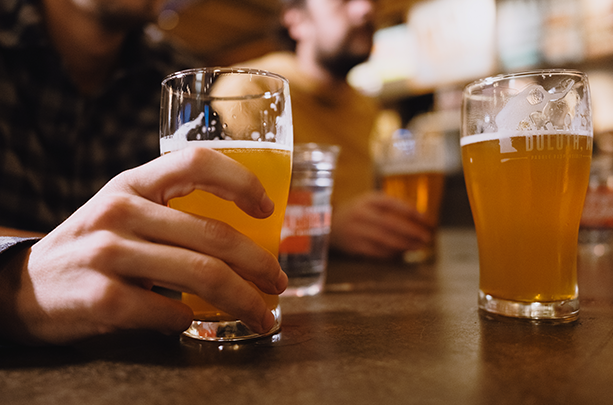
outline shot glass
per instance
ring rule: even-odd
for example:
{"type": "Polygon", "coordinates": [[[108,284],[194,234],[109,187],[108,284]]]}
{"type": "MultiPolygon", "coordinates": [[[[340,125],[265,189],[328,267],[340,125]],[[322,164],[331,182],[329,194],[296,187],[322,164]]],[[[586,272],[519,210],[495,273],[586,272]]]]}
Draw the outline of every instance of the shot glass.
{"type": "Polygon", "coordinates": [[[281,266],[288,276],[289,284],[283,295],[304,296],[311,296],[322,292],[326,277],[332,207],[331,208],[331,196],[333,191],[334,173],[340,148],[334,145],[309,144],[296,144],[294,148],[292,177],[289,197],[282,231],[279,258],[281,266]]]}
{"type": "Polygon", "coordinates": [[[579,309],[577,277],[577,247],[579,226],[589,180],[593,140],[590,93],[587,76],[582,72],[566,70],[543,70],[486,78],[467,85],[463,93],[461,144],[464,173],[478,240],[480,268],[479,307],[484,313],[553,323],[574,321],[578,317],[579,309]]]}
{"type": "MultiPolygon", "coordinates": [[[[160,129],[160,142],[162,154],[190,147],[213,148],[238,161],[256,174],[275,205],[275,211],[269,218],[257,219],[246,214],[234,204],[202,190],[196,190],[185,196],[170,200],[169,206],[176,209],[225,222],[244,234],[275,255],[278,251],[280,236],[290,186],[293,134],[288,80],[276,74],[260,70],[225,68],[202,68],[173,73],[162,82],[162,95],[160,129]]],[[[232,341],[261,337],[238,320],[195,295],[182,293],[182,301],[194,310],[194,319],[191,326],[184,334],[195,339],[219,341],[232,341]]],[[[278,296],[265,294],[254,287],[264,299],[276,320],[275,326],[267,334],[275,333],[281,325],[281,312],[278,296]]]]}
{"type": "MultiPolygon", "coordinates": [[[[445,171],[445,151],[444,140],[441,133],[435,133],[397,129],[391,137],[381,142],[377,166],[381,177],[381,189],[388,195],[403,200],[411,205],[424,216],[429,225],[434,229],[438,227],[442,199],[444,193],[445,171]]],[[[422,249],[408,251],[403,254],[403,260],[407,263],[421,263],[435,260],[436,240],[434,236],[430,243],[422,249]]]]}

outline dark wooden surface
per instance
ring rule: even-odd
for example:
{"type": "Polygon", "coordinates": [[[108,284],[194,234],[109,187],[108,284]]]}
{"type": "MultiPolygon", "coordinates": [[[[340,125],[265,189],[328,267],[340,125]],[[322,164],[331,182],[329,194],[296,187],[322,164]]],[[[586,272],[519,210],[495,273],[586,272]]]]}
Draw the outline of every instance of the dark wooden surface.
{"type": "Polygon", "coordinates": [[[331,259],[326,293],[316,297],[304,298],[282,297],[283,331],[271,339],[236,345],[197,342],[187,338],[165,337],[150,333],[131,333],[102,337],[65,348],[0,347],[0,404],[286,404],[613,404],[613,259],[582,256],[580,266],[581,313],[578,321],[568,325],[534,325],[526,322],[489,320],[479,315],[476,304],[478,281],[478,261],[475,235],[471,229],[445,229],[439,236],[439,257],[435,264],[416,266],[341,258],[331,259]]]}

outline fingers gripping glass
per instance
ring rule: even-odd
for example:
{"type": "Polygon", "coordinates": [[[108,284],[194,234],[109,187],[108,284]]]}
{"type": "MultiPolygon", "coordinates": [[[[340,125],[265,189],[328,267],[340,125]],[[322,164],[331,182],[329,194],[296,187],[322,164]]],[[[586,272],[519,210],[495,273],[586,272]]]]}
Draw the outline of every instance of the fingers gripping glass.
{"type": "MultiPolygon", "coordinates": [[[[293,141],[291,110],[288,81],[282,77],[272,73],[258,70],[223,68],[204,68],[178,72],[167,77],[162,84],[160,131],[160,145],[162,154],[190,147],[203,147],[216,149],[240,162],[255,173],[264,186],[268,195],[275,203],[275,212],[267,219],[254,219],[231,203],[201,190],[196,190],[189,195],[171,200],[168,205],[177,209],[226,222],[274,254],[278,256],[279,241],[290,184],[293,141]]],[[[223,341],[250,339],[262,336],[252,331],[243,323],[195,295],[183,293],[182,300],[193,309],[195,316],[192,325],[184,334],[197,339],[223,341]]],[[[278,296],[261,293],[254,285],[275,317],[275,326],[266,334],[272,334],[280,328],[281,314],[278,296]]]]}

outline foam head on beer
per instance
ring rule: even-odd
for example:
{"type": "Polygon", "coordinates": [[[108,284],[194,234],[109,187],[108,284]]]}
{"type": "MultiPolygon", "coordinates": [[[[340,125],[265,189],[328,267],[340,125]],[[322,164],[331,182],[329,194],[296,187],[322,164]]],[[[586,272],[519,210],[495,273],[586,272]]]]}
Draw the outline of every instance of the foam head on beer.
{"type": "Polygon", "coordinates": [[[580,102],[585,97],[589,98],[589,86],[579,86],[576,80],[572,78],[567,78],[555,83],[548,90],[541,84],[531,82],[529,78],[519,76],[513,80],[512,86],[487,86],[494,78],[484,79],[482,83],[483,87],[480,94],[476,94],[471,98],[465,99],[464,113],[469,115],[462,122],[462,129],[463,139],[468,136],[486,133],[500,133],[522,131],[569,131],[592,135],[590,103],[580,102]],[[495,98],[501,102],[494,103],[490,101],[495,98]]]}
{"type": "Polygon", "coordinates": [[[191,141],[230,140],[239,140],[265,142],[272,142],[279,145],[293,145],[293,131],[289,88],[282,82],[282,78],[268,72],[248,69],[226,69],[218,68],[201,72],[197,69],[179,72],[163,82],[162,105],[160,120],[160,135],[163,153],[181,149],[191,141]]]}

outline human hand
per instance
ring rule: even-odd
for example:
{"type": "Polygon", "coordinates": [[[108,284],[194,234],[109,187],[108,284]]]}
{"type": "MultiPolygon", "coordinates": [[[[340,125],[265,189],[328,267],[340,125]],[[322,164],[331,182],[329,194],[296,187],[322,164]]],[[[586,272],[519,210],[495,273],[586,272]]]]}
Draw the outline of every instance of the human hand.
{"type": "Polygon", "coordinates": [[[180,332],[189,326],[193,318],[191,309],[180,302],[150,291],[151,286],[156,285],[199,295],[220,309],[242,320],[255,332],[267,332],[273,325],[274,319],[260,295],[248,284],[249,280],[265,293],[280,294],[287,286],[287,278],[273,255],[248,238],[224,223],[174,210],[165,206],[171,198],[185,195],[198,188],[235,202],[245,212],[257,218],[268,217],[275,208],[255,175],[233,160],[216,151],[202,148],[187,148],[163,156],[140,167],[124,172],[113,179],[90,200],[63,223],[29,249],[18,252],[0,272],[0,331],[11,338],[31,343],[65,344],[94,335],[129,329],[149,329],[171,334],[180,332]]]}
{"type": "Polygon", "coordinates": [[[381,258],[392,258],[408,251],[422,248],[433,238],[433,229],[415,209],[404,201],[390,197],[380,192],[371,192],[360,196],[349,202],[334,207],[332,219],[330,242],[332,248],[351,254],[381,258]]]}

